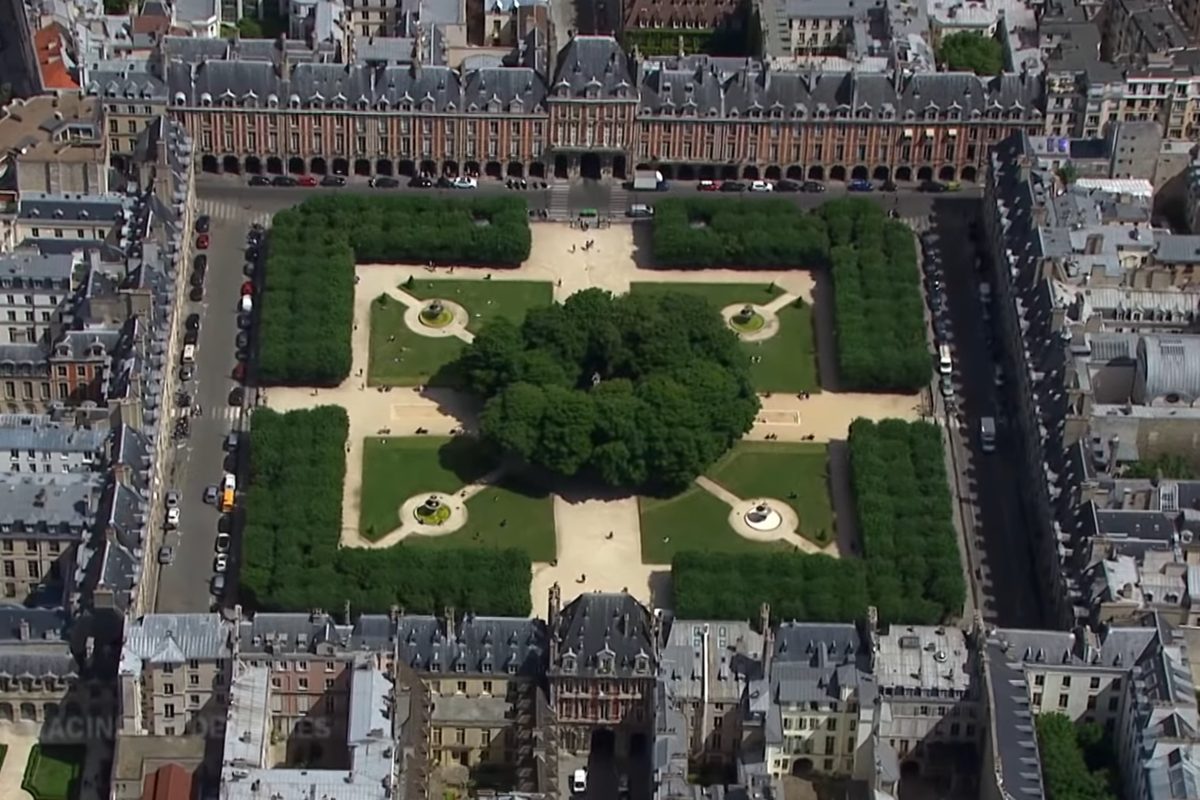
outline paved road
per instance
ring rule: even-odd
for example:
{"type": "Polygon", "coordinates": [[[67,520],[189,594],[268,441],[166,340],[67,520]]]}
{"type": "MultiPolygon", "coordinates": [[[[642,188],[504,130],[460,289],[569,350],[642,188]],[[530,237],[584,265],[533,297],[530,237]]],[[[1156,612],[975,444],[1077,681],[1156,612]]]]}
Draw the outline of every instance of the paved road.
{"type": "Polygon", "coordinates": [[[938,202],[931,220],[932,244],[926,249],[940,260],[948,307],[955,390],[950,427],[952,466],[959,491],[977,593],[977,604],[987,622],[1006,627],[1042,627],[1042,612],[1033,570],[1027,528],[1022,519],[1018,483],[1013,477],[1020,472],[1021,458],[1003,423],[1002,391],[996,385],[990,316],[985,313],[979,290],[980,274],[976,267],[977,252],[970,238],[970,224],[976,215],[973,207],[938,202]],[[998,417],[997,447],[994,453],[984,453],[980,447],[979,421],[982,416],[998,417]]]}
{"type": "Polygon", "coordinates": [[[245,237],[250,218],[213,219],[204,302],[186,304],[185,313],[200,312],[202,322],[197,350],[195,377],[185,386],[204,412],[191,420],[191,436],[175,450],[171,485],[182,492],[180,530],[166,538],[176,549],[175,562],[162,570],[157,590],[156,611],[163,613],[199,612],[210,610],[209,581],[212,575],[219,510],[203,502],[204,486],[219,482],[225,465],[224,437],[239,424],[240,409],[228,406],[229,393],[235,384],[230,375],[235,362],[236,304],[241,283],[245,280],[242,271],[245,237]]]}

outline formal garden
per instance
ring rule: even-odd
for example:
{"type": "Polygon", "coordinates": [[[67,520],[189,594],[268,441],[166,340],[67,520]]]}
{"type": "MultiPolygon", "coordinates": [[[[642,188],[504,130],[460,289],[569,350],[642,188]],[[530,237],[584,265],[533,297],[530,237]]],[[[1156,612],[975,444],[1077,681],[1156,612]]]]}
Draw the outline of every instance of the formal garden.
{"type": "MultiPolygon", "coordinates": [[[[445,369],[459,358],[467,342],[457,336],[430,336],[413,329],[405,320],[409,307],[393,296],[385,294],[375,300],[371,307],[370,354],[367,376],[369,385],[398,386],[454,384],[456,378],[445,369]]],[[[464,308],[468,319],[466,330],[475,335],[493,320],[503,318],[519,326],[530,309],[549,306],[553,301],[553,286],[544,281],[521,281],[432,279],[412,277],[397,288],[425,303],[450,301],[464,308]]]]}
{"type": "Polygon", "coordinates": [[[78,796],[85,751],[82,746],[36,744],[31,750],[22,780],[22,788],[36,800],[75,800],[78,796]]]}

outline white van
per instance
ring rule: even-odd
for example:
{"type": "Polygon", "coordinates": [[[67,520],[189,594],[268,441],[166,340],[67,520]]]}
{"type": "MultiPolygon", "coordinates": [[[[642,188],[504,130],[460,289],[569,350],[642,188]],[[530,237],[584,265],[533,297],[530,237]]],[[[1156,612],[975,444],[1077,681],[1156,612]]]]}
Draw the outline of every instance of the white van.
{"type": "Polygon", "coordinates": [[[939,366],[939,372],[943,375],[951,375],[953,367],[949,345],[943,344],[938,348],[939,366]]]}
{"type": "Polygon", "coordinates": [[[183,347],[181,358],[181,362],[184,364],[194,364],[196,347],[194,344],[188,344],[183,347]]]}
{"type": "Polygon", "coordinates": [[[242,295],[239,301],[238,309],[240,313],[251,313],[253,306],[251,295],[242,295]]]}
{"type": "Polygon", "coordinates": [[[571,785],[571,791],[573,795],[581,795],[585,793],[587,789],[587,770],[581,768],[575,770],[572,776],[571,785]]]}

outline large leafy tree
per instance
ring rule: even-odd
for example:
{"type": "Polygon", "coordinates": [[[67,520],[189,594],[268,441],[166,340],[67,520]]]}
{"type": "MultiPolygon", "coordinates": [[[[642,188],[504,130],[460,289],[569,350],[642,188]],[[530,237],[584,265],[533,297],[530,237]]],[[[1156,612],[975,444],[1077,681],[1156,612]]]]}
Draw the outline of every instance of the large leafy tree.
{"type": "Polygon", "coordinates": [[[939,49],[939,56],[944,65],[952,71],[966,71],[985,76],[1000,74],[1003,67],[1003,51],[1000,43],[994,38],[971,32],[962,32],[949,35],[942,39],[939,49]]]}
{"type": "Polygon", "coordinates": [[[486,438],[525,460],[564,475],[586,473],[612,485],[669,489],[686,485],[725,452],[751,425],[759,405],[750,383],[747,358],[715,309],[698,297],[675,293],[615,296],[596,288],[572,295],[564,304],[532,310],[520,328],[500,321],[484,328],[458,362],[467,385],[486,400],[480,428],[486,438]]]}
{"type": "Polygon", "coordinates": [[[1049,800],[1113,800],[1114,796],[1109,787],[1111,776],[1101,765],[1089,766],[1087,757],[1090,751],[1104,751],[1108,749],[1103,742],[1102,730],[1098,733],[1094,726],[1077,726],[1065,715],[1058,713],[1044,713],[1036,717],[1036,729],[1043,779],[1049,800]]]}

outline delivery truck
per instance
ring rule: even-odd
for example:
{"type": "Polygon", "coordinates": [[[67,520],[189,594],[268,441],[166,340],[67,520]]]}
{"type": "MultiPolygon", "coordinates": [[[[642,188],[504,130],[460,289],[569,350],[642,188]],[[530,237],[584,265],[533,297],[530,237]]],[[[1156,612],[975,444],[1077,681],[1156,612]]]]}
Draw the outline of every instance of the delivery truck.
{"type": "Polygon", "coordinates": [[[664,179],[662,173],[656,170],[636,170],[633,183],[633,189],[639,191],[663,191],[667,189],[667,183],[664,179]]]}

